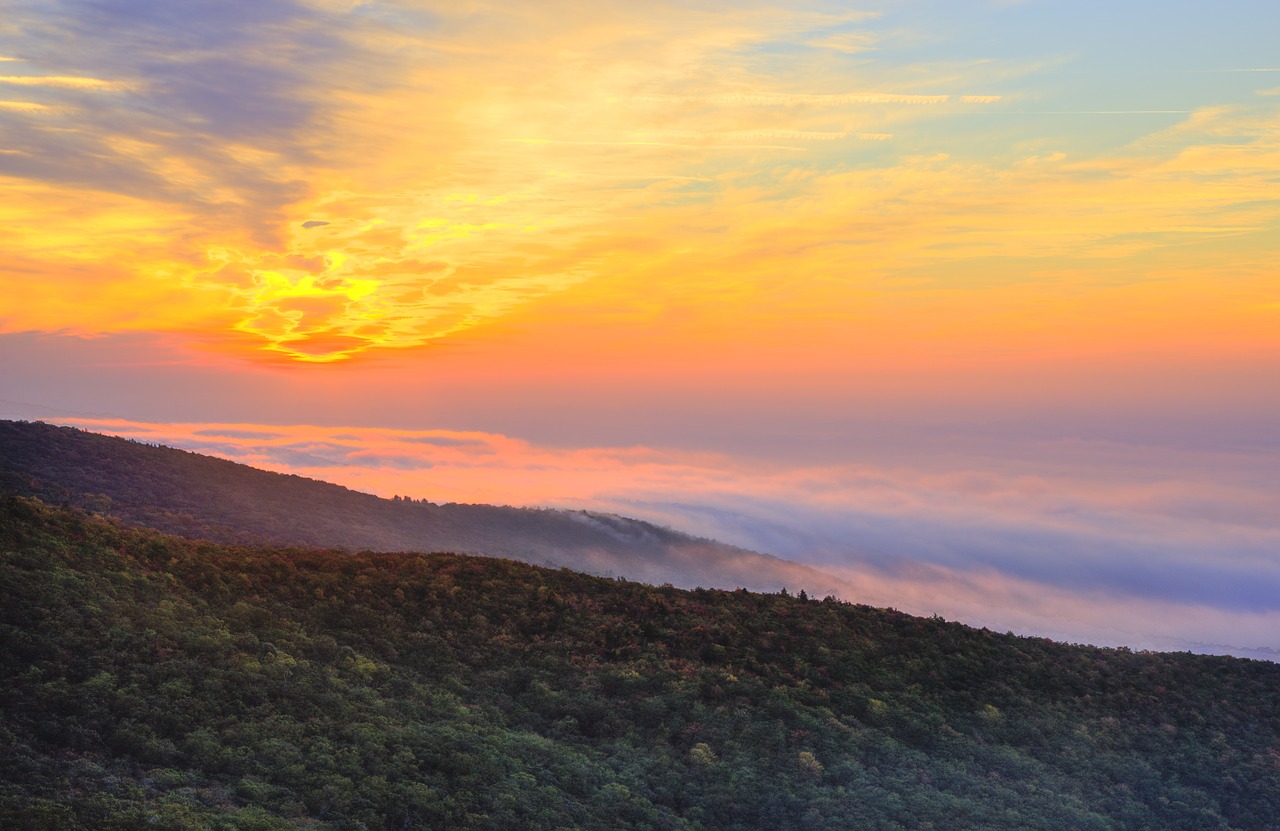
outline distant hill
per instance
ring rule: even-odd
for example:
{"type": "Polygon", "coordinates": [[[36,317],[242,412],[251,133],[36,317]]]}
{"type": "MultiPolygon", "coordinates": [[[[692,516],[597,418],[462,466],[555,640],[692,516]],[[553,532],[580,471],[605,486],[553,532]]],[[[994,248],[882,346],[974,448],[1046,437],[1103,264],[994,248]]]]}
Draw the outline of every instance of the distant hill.
{"type": "Polygon", "coordinates": [[[773,590],[786,586],[825,595],[836,590],[839,582],[816,570],[710,540],[699,539],[645,522],[609,514],[385,499],[317,480],[265,471],[192,452],[36,422],[0,421],[0,494],[35,497],[54,505],[69,505],[182,536],[232,544],[291,545],[378,551],[446,551],[508,557],[536,564],[561,566],[596,574],[688,587],[715,586],[773,590]]]}
{"type": "Polygon", "coordinates": [[[1242,659],[1068,646],[833,601],[740,591],[678,590],[468,556],[231,547],[187,540],[19,498],[3,498],[0,512],[0,828],[27,831],[330,831],[521,830],[818,831],[933,829],[955,831],[1272,831],[1280,827],[1280,665],[1242,659]]]}

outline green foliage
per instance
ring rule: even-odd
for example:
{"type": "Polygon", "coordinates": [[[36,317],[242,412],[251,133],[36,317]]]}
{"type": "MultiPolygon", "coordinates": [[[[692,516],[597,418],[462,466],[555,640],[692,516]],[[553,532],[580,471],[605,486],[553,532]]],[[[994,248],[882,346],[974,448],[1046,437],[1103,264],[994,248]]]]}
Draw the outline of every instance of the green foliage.
{"type": "Polygon", "coordinates": [[[1061,645],[843,603],[755,593],[660,588],[494,559],[445,554],[380,554],[225,546],[170,537],[22,499],[7,499],[0,512],[0,827],[20,829],[726,829],[1276,829],[1280,810],[1280,666],[1266,662],[1061,645]]]}

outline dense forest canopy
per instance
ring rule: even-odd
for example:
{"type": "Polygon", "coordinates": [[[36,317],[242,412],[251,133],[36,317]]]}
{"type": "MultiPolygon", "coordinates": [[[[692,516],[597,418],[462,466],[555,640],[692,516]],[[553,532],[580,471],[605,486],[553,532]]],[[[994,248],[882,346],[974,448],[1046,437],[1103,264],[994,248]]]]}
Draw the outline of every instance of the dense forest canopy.
{"type": "Polygon", "coordinates": [[[1280,815],[1280,665],[1234,658],[1105,650],[977,630],[954,623],[791,594],[674,589],[472,556],[227,546],[173,537],[19,497],[0,503],[0,770],[0,827],[47,829],[760,829],[1277,829],[1280,815]]]}

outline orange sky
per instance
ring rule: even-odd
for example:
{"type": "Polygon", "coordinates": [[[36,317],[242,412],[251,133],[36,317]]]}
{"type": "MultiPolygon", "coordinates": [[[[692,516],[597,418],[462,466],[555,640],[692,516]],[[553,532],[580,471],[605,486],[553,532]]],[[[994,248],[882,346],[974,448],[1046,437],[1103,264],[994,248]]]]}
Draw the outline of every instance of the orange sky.
{"type": "MultiPolygon", "coordinates": [[[[513,358],[486,330],[527,332],[515,358],[549,343],[571,355],[538,355],[569,364],[644,343],[646,364],[662,369],[707,352],[729,368],[766,362],[833,373],[864,360],[903,367],[942,361],[959,351],[980,364],[1009,353],[1072,356],[1150,349],[1231,355],[1277,347],[1280,305],[1274,267],[1278,231],[1274,171],[1280,167],[1280,72],[1233,73],[1173,95],[1187,73],[1253,68],[1230,50],[1152,68],[1174,73],[1155,91],[1145,73],[1096,78],[1075,74],[1097,45],[1083,38],[1012,51],[996,37],[1016,38],[1052,11],[975,5],[974,45],[947,42],[944,23],[891,4],[882,9],[617,5],[561,12],[542,4],[457,12],[423,5],[321,3],[316,10],[281,11],[268,35],[229,29],[220,45],[247,61],[267,92],[221,89],[217,95],[259,95],[247,113],[222,100],[159,116],[148,109],[199,72],[232,74],[224,64],[200,65],[178,23],[159,24],[148,60],[132,63],[105,46],[68,56],[18,29],[0,86],[9,130],[1,238],[8,262],[0,287],[9,301],[0,322],[7,331],[167,332],[241,360],[374,360],[381,351],[429,346],[468,332],[500,361],[513,358]],[[283,58],[320,29],[331,50],[291,68],[283,58]],[[1126,86],[1125,108],[1104,102],[1126,86]]],[[[1167,15],[1194,38],[1195,14],[1167,15]]],[[[84,37],[64,21],[66,43],[84,37]]]]}

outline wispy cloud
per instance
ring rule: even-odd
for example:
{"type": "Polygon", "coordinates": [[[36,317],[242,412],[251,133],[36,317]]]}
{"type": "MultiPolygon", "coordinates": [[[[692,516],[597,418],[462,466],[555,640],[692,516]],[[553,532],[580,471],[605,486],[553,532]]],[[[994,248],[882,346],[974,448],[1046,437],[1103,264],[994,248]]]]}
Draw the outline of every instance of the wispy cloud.
{"type": "MultiPolygon", "coordinates": [[[[50,106],[34,102],[20,101],[0,101],[0,110],[11,112],[38,114],[54,112],[55,108],[50,106]]],[[[10,149],[10,152],[21,152],[26,155],[25,151],[21,151],[10,149]]]]}
{"type": "Polygon", "coordinates": [[[646,135],[687,139],[704,139],[737,141],[741,140],[748,141],[763,139],[778,139],[802,141],[834,141],[850,137],[848,132],[822,132],[776,129],[760,129],[758,130],[749,130],[727,131],[714,133],[680,130],[655,131],[646,135]]]}
{"type": "Polygon", "coordinates": [[[64,76],[0,76],[0,84],[19,86],[30,86],[99,91],[119,91],[133,88],[133,84],[88,77],[64,76]]]}
{"type": "Polygon", "coordinates": [[[803,45],[815,48],[828,49],[845,54],[855,54],[874,49],[878,40],[876,36],[867,32],[835,32],[815,38],[803,41],[803,45]]]}
{"type": "Polygon", "coordinates": [[[321,127],[309,86],[353,55],[349,26],[319,11],[288,3],[187,2],[179,15],[131,3],[109,5],[63,0],[11,9],[4,35],[21,40],[24,73],[0,76],[0,87],[20,87],[40,96],[37,102],[54,108],[65,107],[65,118],[55,123],[7,130],[7,143],[26,152],[27,161],[0,168],[0,172],[70,188],[82,187],[175,205],[202,214],[205,223],[226,233],[229,221],[267,218],[302,191],[296,165],[312,151],[305,131],[321,127]],[[262,154],[256,163],[237,147],[262,154]]]}
{"type": "Polygon", "coordinates": [[[757,92],[733,92],[706,94],[640,94],[632,96],[629,100],[637,103],[650,104],[695,103],[717,106],[750,106],[783,107],[800,105],[814,107],[841,107],[864,104],[902,104],[919,105],[944,104],[950,99],[950,95],[935,95],[867,92],[826,94],[757,92]]]}

